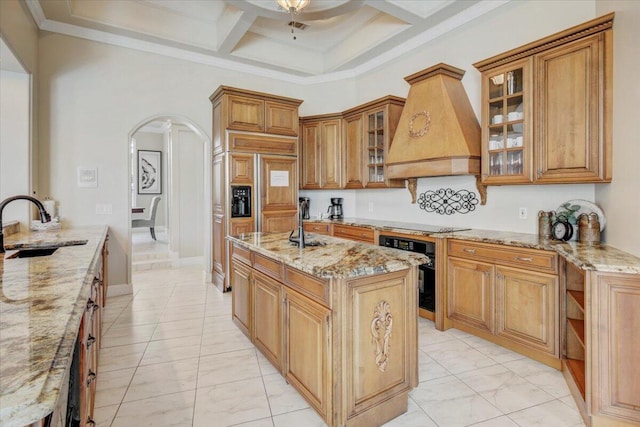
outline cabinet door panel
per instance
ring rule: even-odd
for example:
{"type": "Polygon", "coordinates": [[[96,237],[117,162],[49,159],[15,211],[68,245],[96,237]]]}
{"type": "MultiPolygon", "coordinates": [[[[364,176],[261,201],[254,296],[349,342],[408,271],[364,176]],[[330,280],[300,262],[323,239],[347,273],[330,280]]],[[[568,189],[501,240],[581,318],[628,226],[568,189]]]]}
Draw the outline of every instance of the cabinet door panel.
{"type": "Polygon", "coordinates": [[[538,129],[538,173],[537,180],[541,182],[558,180],[589,181],[601,179],[600,160],[602,153],[602,139],[599,116],[603,98],[603,92],[600,82],[600,44],[604,35],[599,34],[548,51],[536,56],[538,79],[538,101],[537,107],[538,129]]]}
{"type": "Polygon", "coordinates": [[[321,153],[320,157],[321,163],[321,172],[320,176],[321,180],[320,184],[322,188],[330,189],[333,188],[341,188],[341,174],[342,164],[341,141],[341,120],[329,120],[321,123],[321,136],[320,141],[321,153]]]}
{"type": "Polygon", "coordinates": [[[608,415],[640,424],[640,365],[637,360],[640,353],[640,341],[638,337],[638,327],[640,325],[640,277],[636,275],[597,274],[589,287],[593,300],[592,304],[594,308],[592,312],[591,324],[595,326],[591,330],[593,360],[591,364],[593,371],[591,378],[592,404],[592,415],[608,415]]]}
{"type": "Polygon", "coordinates": [[[363,137],[363,116],[361,114],[351,117],[345,118],[344,122],[345,132],[344,141],[346,158],[345,161],[345,188],[364,188],[364,174],[363,147],[362,143],[363,137]]]}
{"type": "Polygon", "coordinates": [[[260,159],[261,165],[261,207],[262,211],[269,211],[296,210],[298,202],[297,199],[297,159],[293,157],[262,155],[260,159]],[[271,178],[284,177],[287,181],[286,185],[271,178]]]}
{"type": "Polygon", "coordinates": [[[274,102],[266,101],[266,132],[275,134],[297,136],[298,128],[298,107],[274,102]]]}
{"type": "Polygon", "coordinates": [[[331,413],[331,404],[329,397],[331,381],[330,362],[331,341],[328,332],[330,328],[330,310],[308,299],[293,291],[286,289],[285,294],[286,299],[285,310],[285,377],[289,383],[293,385],[320,414],[327,420],[331,413]]]}
{"type": "Polygon", "coordinates": [[[304,124],[302,128],[303,135],[302,136],[302,189],[316,189],[320,188],[320,154],[319,149],[320,131],[320,127],[318,123],[312,123],[308,124],[304,124]]]}
{"type": "Polygon", "coordinates": [[[253,184],[254,167],[253,162],[254,156],[250,154],[230,153],[229,178],[230,184],[253,184]]]}
{"type": "Polygon", "coordinates": [[[232,290],[232,318],[234,322],[244,334],[251,338],[251,285],[250,287],[251,272],[250,268],[232,259],[230,263],[230,283],[232,290]]]}
{"type": "Polygon", "coordinates": [[[253,329],[254,343],[279,371],[281,368],[282,344],[282,338],[281,334],[282,328],[282,285],[259,272],[253,271],[253,329]]]}
{"type": "Polygon", "coordinates": [[[557,300],[558,290],[558,280],[556,276],[540,274],[528,271],[497,267],[496,271],[497,275],[496,295],[497,309],[497,324],[496,333],[512,340],[544,351],[559,357],[559,351],[558,338],[556,334],[558,314],[557,300]]]}
{"type": "Polygon", "coordinates": [[[489,264],[452,258],[448,259],[448,303],[447,313],[448,317],[487,331],[493,333],[494,329],[494,266],[489,264]]]}
{"type": "Polygon", "coordinates": [[[254,222],[252,218],[248,219],[235,219],[230,221],[230,230],[229,234],[235,236],[246,233],[255,232],[254,226],[254,222]]]}
{"type": "Polygon", "coordinates": [[[263,212],[261,218],[261,232],[286,232],[291,231],[297,228],[298,220],[298,216],[297,211],[288,210],[286,211],[273,211],[263,212]]]}
{"type": "Polygon", "coordinates": [[[232,129],[259,132],[264,132],[264,116],[265,104],[263,100],[246,97],[229,95],[228,100],[228,129],[232,129]]]}
{"type": "Polygon", "coordinates": [[[225,253],[226,251],[225,238],[226,240],[225,224],[224,226],[225,219],[223,215],[213,214],[213,227],[212,231],[213,237],[212,246],[213,272],[217,287],[218,286],[224,288],[224,284],[226,259],[225,253]]]}

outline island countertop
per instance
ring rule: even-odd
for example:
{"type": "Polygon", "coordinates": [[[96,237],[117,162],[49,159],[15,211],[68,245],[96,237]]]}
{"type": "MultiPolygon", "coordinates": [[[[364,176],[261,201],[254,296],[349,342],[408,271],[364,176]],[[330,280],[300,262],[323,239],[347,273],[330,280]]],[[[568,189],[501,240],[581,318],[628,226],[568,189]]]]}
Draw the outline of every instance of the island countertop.
{"type": "Polygon", "coordinates": [[[90,291],[94,271],[100,256],[100,250],[106,238],[108,226],[91,227],[20,233],[6,236],[5,245],[7,251],[0,259],[0,424],[4,427],[21,427],[42,419],[54,410],[66,372],[71,363],[77,333],[90,291]],[[26,247],[39,247],[52,245],[61,246],[53,255],[33,258],[9,259],[15,249],[26,247]],[[87,244],[69,246],[85,240],[87,244]]]}
{"type": "Polygon", "coordinates": [[[230,241],[280,261],[287,265],[322,279],[333,278],[351,278],[402,270],[427,262],[429,257],[416,253],[401,251],[329,236],[306,233],[308,242],[318,243],[318,246],[308,246],[303,249],[288,241],[289,233],[248,233],[237,236],[228,236],[230,241]]]}

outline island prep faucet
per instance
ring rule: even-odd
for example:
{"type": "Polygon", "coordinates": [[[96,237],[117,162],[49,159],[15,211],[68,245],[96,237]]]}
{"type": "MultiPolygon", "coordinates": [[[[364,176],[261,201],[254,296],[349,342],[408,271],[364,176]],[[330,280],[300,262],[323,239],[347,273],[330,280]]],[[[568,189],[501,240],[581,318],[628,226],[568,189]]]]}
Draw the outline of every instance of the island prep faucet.
{"type": "Polygon", "coordinates": [[[0,253],[5,253],[4,244],[4,234],[2,228],[2,213],[6,205],[15,200],[21,199],[28,200],[35,204],[38,207],[41,220],[43,223],[51,221],[50,215],[46,211],[43,205],[40,201],[33,197],[26,195],[18,195],[9,197],[0,202],[0,253]]]}

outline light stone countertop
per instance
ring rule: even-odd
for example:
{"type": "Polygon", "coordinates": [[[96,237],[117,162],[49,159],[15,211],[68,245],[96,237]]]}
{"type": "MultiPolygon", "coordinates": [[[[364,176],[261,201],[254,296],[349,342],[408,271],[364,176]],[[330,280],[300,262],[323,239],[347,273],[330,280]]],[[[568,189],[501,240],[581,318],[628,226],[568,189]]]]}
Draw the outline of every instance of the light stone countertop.
{"type": "Polygon", "coordinates": [[[0,424],[4,427],[22,427],[45,417],[54,410],[66,371],[71,364],[74,345],[93,279],[93,273],[100,255],[100,250],[108,232],[108,226],[89,227],[13,234],[4,238],[7,251],[0,260],[0,424]],[[16,259],[7,259],[15,248],[45,246],[62,245],[53,255],[41,257],[16,259]],[[87,240],[86,245],[64,246],[81,240],[87,240]]]}
{"type": "Polygon", "coordinates": [[[537,234],[510,232],[490,230],[471,229],[463,231],[438,233],[431,231],[435,227],[422,224],[352,218],[347,218],[338,221],[326,220],[307,220],[306,222],[328,223],[350,225],[364,227],[378,230],[382,234],[385,230],[409,235],[428,236],[436,238],[451,238],[469,241],[506,245],[527,248],[555,251],[569,262],[584,270],[593,270],[601,272],[640,274],[640,258],[606,244],[594,245],[588,245],[577,242],[565,242],[540,239],[537,234]]]}
{"type": "Polygon", "coordinates": [[[403,270],[415,265],[419,265],[429,261],[427,256],[410,252],[404,252],[396,250],[334,237],[310,233],[305,233],[308,242],[319,242],[321,246],[308,246],[303,249],[288,241],[289,233],[249,233],[236,236],[228,236],[229,240],[250,249],[302,271],[322,279],[335,278],[351,278],[403,270]]]}

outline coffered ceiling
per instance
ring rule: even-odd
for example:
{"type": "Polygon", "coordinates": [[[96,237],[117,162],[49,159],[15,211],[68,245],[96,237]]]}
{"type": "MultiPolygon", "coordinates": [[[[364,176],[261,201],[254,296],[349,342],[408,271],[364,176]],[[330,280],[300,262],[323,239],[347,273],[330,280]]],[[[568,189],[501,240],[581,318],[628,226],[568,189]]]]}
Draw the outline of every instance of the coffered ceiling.
{"type": "Polygon", "coordinates": [[[289,13],[280,9],[274,0],[25,0],[40,29],[138,49],[247,72],[303,82],[328,80],[357,75],[384,63],[428,41],[500,6],[510,0],[313,0],[295,20],[303,24],[292,37],[289,13]]]}

